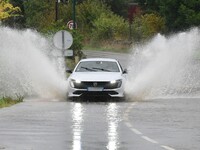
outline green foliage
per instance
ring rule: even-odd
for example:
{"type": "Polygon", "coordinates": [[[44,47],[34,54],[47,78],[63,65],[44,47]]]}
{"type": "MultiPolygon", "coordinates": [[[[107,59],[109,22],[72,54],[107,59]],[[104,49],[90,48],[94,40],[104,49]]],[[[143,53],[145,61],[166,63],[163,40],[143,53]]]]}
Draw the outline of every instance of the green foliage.
{"type": "Polygon", "coordinates": [[[93,28],[93,22],[100,17],[102,13],[108,13],[111,11],[106,7],[107,6],[103,4],[98,0],[85,0],[84,2],[78,5],[77,6],[77,14],[78,26],[82,32],[83,31],[85,33],[90,33],[92,28],[93,28]]]}
{"type": "Polygon", "coordinates": [[[103,13],[102,13],[98,19],[94,20],[93,25],[94,26],[93,33],[93,37],[97,40],[121,40],[125,38],[127,38],[128,28],[128,22],[126,21],[121,17],[112,13],[107,14],[103,13]]]}
{"type": "Polygon", "coordinates": [[[184,30],[190,28],[194,26],[199,26],[200,24],[200,1],[198,0],[188,0],[190,1],[184,0],[141,0],[137,0],[137,1],[142,8],[145,13],[157,13],[161,16],[165,18],[165,20],[167,32],[172,32],[170,31],[176,32],[184,30]]]}
{"type": "Polygon", "coordinates": [[[151,37],[160,32],[164,31],[165,26],[164,28],[165,23],[163,18],[158,15],[154,14],[147,14],[143,15],[141,19],[142,21],[143,30],[143,34],[144,38],[146,38],[151,37]]]}
{"type": "Polygon", "coordinates": [[[58,19],[59,20],[55,21],[55,1],[47,1],[33,0],[29,0],[24,2],[25,13],[26,19],[26,26],[30,28],[33,28],[41,32],[46,33],[54,33],[59,30],[63,29],[67,29],[67,22],[72,19],[70,19],[71,15],[71,7],[72,6],[60,3],[59,2],[58,9],[59,7],[58,15],[58,19]]]}
{"type": "Polygon", "coordinates": [[[141,40],[141,39],[145,39],[149,38],[153,36],[157,33],[163,32],[165,29],[165,24],[164,19],[160,16],[156,14],[150,13],[152,14],[147,14],[143,15],[140,17],[135,18],[135,20],[133,24],[134,30],[134,39],[141,40]]]}
{"type": "MultiPolygon", "coordinates": [[[[136,40],[142,40],[151,37],[159,32],[176,32],[187,29],[194,26],[200,26],[200,0],[191,0],[189,1],[183,0],[117,0],[76,0],[76,21],[78,25],[78,30],[80,35],[84,37],[83,39],[79,38],[75,41],[79,40],[79,42],[74,42],[78,44],[72,46],[79,51],[83,40],[89,46],[91,41],[95,41],[95,43],[98,43],[110,41],[127,41],[129,34],[129,25],[126,20],[127,20],[128,6],[130,2],[137,2],[141,8],[141,14],[133,18],[134,22],[130,31],[132,30],[131,38],[129,39],[136,40]]],[[[23,14],[21,16],[11,18],[4,22],[4,24],[16,27],[16,26],[32,28],[38,31],[46,34],[51,35],[60,30],[68,30],[67,23],[68,21],[72,20],[72,1],[70,0],[69,3],[58,3],[58,19],[59,20],[55,21],[55,1],[47,0],[10,0],[9,2],[15,7],[21,9],[23,14]]],[[[9,0],[3,0],[7,2],[9,0]]]]}
{"type": "Polygon", "coordinates": [[[9,14],[10,12],[10,17],[7,18],[2,20],[3,25],[11,27],[19,28],[24,27],[24,26],[25,21],[23,15],[24,13],[23,4],[22,0],[9,0],[9,2],[12,6],[13,4],[13,7],[19,9],[16,11],[10,11],[9,14]],[[17,2],[14,2],[15,1],[17,2]]]}
{"type": "Polygon", "coordinates": [[[0,98],[0,108],[5,107],[6,107],[16,104],[20,102],[23,102],[24,97],[20,96],[18,96],[14,99],[10,97],[6,97],[0,98]]]}
{"type": "Polygon", "coordinates": [[[154,13],[159,11],[159,7],[160,3],[161,0],[136,0],[136,3],[137,1],[139,5],[145,13],[154,13]]]}
{"type": "Polygon", "coordinates": [[[128,13],[127,14],[128,10],[128,4],[130,0],[103,0],[103,1],[111,10],[111,11],[120,16],[122,16],[126,18],[128,13]]]}
{"type": "Polygon", "coordinates": [[[81,56],[82,54],[81,55],[81,51],[83,47],[82,41],[83,43],[83,37],[78,30],[72,30],[72,33],[71,31],[73,38],[73,43],[70,49],[74,50],[75,55],[81,56]]]}
{"type": "Polygon", "coordinates": [[[49,25],[44,28],[40,29],[42,30],[40,31],[46,35],[52,35],[59,31],[60,30],[68,30],[68,29],[63,20],[58,20],[57,22],[53,22],[49,23],[49,25]]]}
{"type": "Polygon", "coordinates": [[[180,15],[180,17],[178,19],[178,23],[181,24],[181,28],[186,29],[191,26],[196,26],[200,25],[200,2],[199,3],[199,4],[194,3],[190,6],[184,5],[186,4],[181,4],[179,8],[178,12],[180,15]],[[196,5],[199,5],[199,9],[198,7],[199,10],[198,10],[194,8],[198,6],[196,5]]]}
{"type": "Polygon", "coordinates": [[[40,30],[46,26],[47,24],[48,26],[49,21],[52,21],[52,8],[50,4],[44,1],[36,0],[27,0],[29,1],[24,1],[24,5],[26,21],[26,26],[30,28],[34,28],[40,30]]]}
{"type": "Polygon", "coordinates": [[[0,20],[4,20],[9,18],[12,17],[19,16],[20,11],[21,11],[19,7],[14,7],[10,2],[9,4],[9,0],[0,0],[0,20]]]}

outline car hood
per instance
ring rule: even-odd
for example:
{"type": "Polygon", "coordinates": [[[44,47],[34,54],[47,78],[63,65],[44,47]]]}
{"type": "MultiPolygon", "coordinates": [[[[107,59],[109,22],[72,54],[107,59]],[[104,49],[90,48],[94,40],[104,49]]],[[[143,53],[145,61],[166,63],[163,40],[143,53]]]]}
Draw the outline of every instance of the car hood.
{"type": "Polygon", "coordinates": [[[108,72],[77,72],[72,74],[70,74],[72,75],[68,78],[82,81],[109,81],[121,79],[122,77],[120,72],[112,72],[114,73],[108,72]]]}

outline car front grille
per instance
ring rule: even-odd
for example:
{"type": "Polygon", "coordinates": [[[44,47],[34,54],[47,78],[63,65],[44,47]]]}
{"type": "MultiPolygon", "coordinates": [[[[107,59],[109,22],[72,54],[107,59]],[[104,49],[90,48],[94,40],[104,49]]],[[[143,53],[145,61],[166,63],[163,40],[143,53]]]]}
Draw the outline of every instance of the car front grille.
{"type": "Polygon", "coordinates": [[[93,91],[92,92],[84,91],[78,90],[80,91],[76,91],[72,94],[81,94],[82,97],[89,96],[102,96],[100,97],[105,96],[110,97],[110,95],[116,95],[119,93],[115,91],[103,91],[99,92],[93,91]]]}
{"type": "Polygon", "coordinates": [[[111,84],[110,82],[82,82],[80,83],[74,83],[74,88],[81,89],[87,89],[89,87],[102,87],[104,89],[114,89],[118,87],[118,83],[111,84]]]}

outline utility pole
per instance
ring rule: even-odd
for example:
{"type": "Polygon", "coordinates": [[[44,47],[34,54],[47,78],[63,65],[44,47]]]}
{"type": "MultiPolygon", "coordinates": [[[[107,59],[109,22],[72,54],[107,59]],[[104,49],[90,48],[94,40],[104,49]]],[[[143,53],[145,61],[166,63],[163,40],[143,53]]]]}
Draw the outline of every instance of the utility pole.
{"type": "Polygon", "coordinates": [[[73,22],[73,29],[77,28],[76,27],[76,6],[75,8],[76,4],[76,0],[73,0],[72,6],[73,4],[72,9],[73,7],[73,14],[72,12],[73,16],[72,15],[73,22]]]}
{"type": "Polygon", "coordinates": [[[55,5],[55,21],[59,20],[58,19],[58,4],[60,1],[61,0],[56,0],[55,5]]]}

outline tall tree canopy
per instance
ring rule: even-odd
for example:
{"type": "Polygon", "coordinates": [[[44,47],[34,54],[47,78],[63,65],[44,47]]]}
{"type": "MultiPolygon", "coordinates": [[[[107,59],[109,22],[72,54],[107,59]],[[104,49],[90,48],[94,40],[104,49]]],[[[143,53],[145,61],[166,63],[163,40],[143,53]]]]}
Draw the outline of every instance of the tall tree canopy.
{"type": "Polygon", "coordinates": [[[18,13],[20,12],[20,8],[19,7],[15,7],[11,4],[10,4],[8,0],[0,0],[0,20],[2,20],[15,16],[19,15],[18,13]]]}
{"type": "Polygon", "coordinates": [[[155,0],[136,0],[146,13],[153,12],[155,12],[159,14],[165,18],[166,26],[169,32],[174,31],[179,31],[187,29],[194,26],[199,26],[200,24],[200,0],[155,0]]]}
{"type": "Polygon", "coordinates": [[[131,0],[102,0],[109,8],[110,6],[111,12],[112,10],[115,14],[125,17],[127,17],[128,12],[128,8],[129,2],[131,0]]]}

